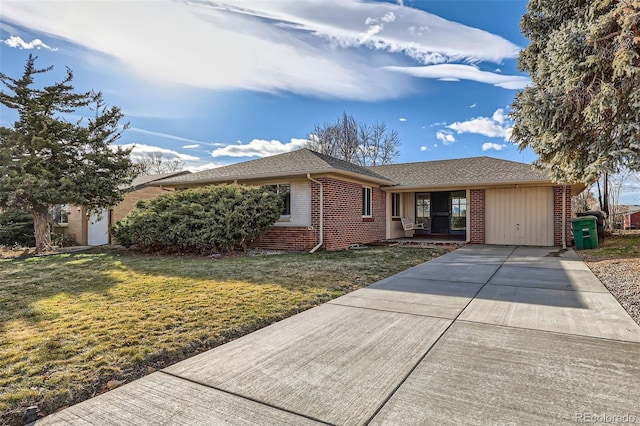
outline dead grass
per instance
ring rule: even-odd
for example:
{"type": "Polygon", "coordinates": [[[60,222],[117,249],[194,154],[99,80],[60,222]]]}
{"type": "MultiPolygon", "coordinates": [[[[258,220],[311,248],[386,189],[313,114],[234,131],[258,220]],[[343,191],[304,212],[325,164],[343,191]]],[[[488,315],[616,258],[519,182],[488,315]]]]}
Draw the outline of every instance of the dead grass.
{"type": "Polygon", "coordinates": [[[629,231],[620,231],[611,236],[606,237],[604,242],[599,244],[598,248],[580,251],[578,251],[584,260],[593,261],[608,259],[616,259],[629,258],[640,259],[640,230],[633,230],[629,231]]]}
{"type": "Polygon", "coordinates": [[[95,395],[124,381],[129,381],[318,304],[430,259],[441,250],[392,247],[375,247],[354,251],[213,259],[138,255],[122,250],[107,250],[0,261],[0,423],[21,423],[22,414],[27,406],[37,405],[43,415],[95,395]]]}
{"type": "Polygon", "coordinates": [[[598,278],[606,287],[635,321],[640,325],[640,231],[623,231],[606,238],[602,244],[596,249],[576,251],[598,278]]]}

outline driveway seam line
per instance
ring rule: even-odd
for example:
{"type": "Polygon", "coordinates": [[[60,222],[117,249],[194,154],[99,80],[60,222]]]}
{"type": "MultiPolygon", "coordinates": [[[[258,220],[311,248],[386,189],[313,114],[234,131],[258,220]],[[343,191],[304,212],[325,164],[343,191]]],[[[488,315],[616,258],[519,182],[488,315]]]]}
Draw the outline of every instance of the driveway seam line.
{"type": "MultiPolygon", "coordinates": [[[[375,411],[363,424],[365,425],[369,425],[408,379],[423,361],[433,348],[445,335],[456,322],[469,305],[477,296],[487,284],[503,266],[505,262],[503,262],[476,292],[467,303],[453,319],[451,319],[451,322],[427,349],[423,355],[416,362],[409,371],[382,402],[375,411]]],[[[507,259],[514,253],[518,246],[513,246],[513,247],[510,253],[507,257],[507,259]]]]}
{"type": "Polygon", "coordinates": [[[603,340],[614,342],[618,342],[637,345],[640,345],[640,342],[618,339],[607,338],[605,337],[590,336],[582,334],[575,334],[563,332],[548,330],[535,329],[531,328],[514,326],[502,324],[497,324],[481,322],[463,319],[458,320],[465,323],[499,327],[521,330],[526,330],[530,331],[543,333],[554,334],[564,336],[572,336],[590,339],[603,340]]]}
{"type": "Polygon", "coordinates": [[[495,286],[510,287],[530,289],[539,289],[559,291],[575,292],[586,293],[606,293],[606,291],[583,290],[562,289],[545,287],[533,286],[526,286],[509,284],[505,284],[487,283],[487,285],[495,286]]]}
{"type": "MultiPolygon", "coordinates": [[[[368,307],[354,306],[336,303],[330,302],[326,302],[332,305],[351,308],[384,312],[394,313],[402,315],[406,315],[415,316],[423,318],[428,318],[443,319],[453,321],[452,318],[430,315],[419,314],[408,312],[401,312],[392,310],[377,308],[368,307]]],[[[439,306],[437,305],[421,305],[424,306],[439,306]]]]}
{"type": "Polygon", "coordinates": [[[322,424],[330,426],[335,426],[337,425],[316,418],[281,407],[244,395],[217,387],[200,381],[188,378],[162,370],[157,371],[172,377],[214,390],[246,400],[271,408],[313,421],[322,424]]]}

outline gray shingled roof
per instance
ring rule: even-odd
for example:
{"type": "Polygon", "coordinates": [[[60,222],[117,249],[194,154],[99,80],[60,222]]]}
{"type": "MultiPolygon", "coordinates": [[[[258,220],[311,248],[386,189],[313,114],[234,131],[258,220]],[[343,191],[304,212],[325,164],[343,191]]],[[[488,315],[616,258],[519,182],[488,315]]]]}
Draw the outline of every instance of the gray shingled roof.
{"type": "Polygon", "coordinates": [[[259,179],[305,175],[309,173],[333,173],[353,175],[358,175],[365,179],[384,184],[393,185],[388,179],[372,170],[304,148],[295,151],[207,170],[195,173],[162,180],[154,183],[160,185],[181,185],[215,183],[242,180],[259,179]]]}
{"type": "Polygon", "coordinates": [[[150,183],[160,180],[190,174],[190,171],[173,171],[175,172],[170,172],[158,174],[146,175],[139,176],[133,179],[130,185],[125,188],[135,190],[145,186],[150,183]]]}
{"type": "Polygon", "coordinates": [[[483,156],[479,157],[398,164],[368,167],[368,169],[386,177],[395,182],[401,187],[412,188],[427,187],[490,185],[508,183],[550,182],[549,178],[545,172],[533,169],[531,165],[483,156]]]}

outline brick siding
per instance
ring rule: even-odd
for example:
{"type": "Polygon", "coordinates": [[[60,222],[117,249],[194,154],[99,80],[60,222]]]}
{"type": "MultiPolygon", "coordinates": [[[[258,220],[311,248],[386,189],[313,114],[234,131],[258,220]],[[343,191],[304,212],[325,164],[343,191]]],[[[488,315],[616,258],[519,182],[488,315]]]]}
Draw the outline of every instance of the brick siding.
{"type": "Polygon", "coordinates": [[[264,235],[258,238],[249,244],[249,248],[256,248],[277,250],[298,251],[307,251],[312,249],[317,243],[315,229],[310,229],[306,227],[290,226],[275,226],[264,235]]]}
{"type": "MultiPolygon", "coordinates": [[[[385,232],[386,194],[378,188],[372,188],[372,218],[362,218],[362,185],[333,178],[324,177],[316,179],[323,184],[324,197],[324,239],[322,249],[327,250],[335,250],[346,249],[352,244],[363,244],[385,239],[385,232]]],[[[318,184],[312,182],[311,189],[311,198],[312,208],[311,227],[276,226],[264,235],[250,244],[251,248],[258,248],[288,250],[296,251],[301,250],[310,250],[319,242],[319,211],[320,201],[318,184]]]]}
{"type": "Polygon", "coordinates": [[[470,218],[469,241],[470,243],[481,244],[485,243],[485,189],[470,189],[469,212],[470,218]]]}
{"type": "MultiPolygon", "coordinates": [[[[563,186],[554,186],[553,190],[554,196],[553,206],[554,240],[554,246],[562,246],[562,192],[563,186]]],[[[566,242],[567,246],[571,245],[572,238],[571,207],[571,186],[566,186],[565,212],[566,234],[566,242]]]]}
{"type": "Polygon", "coordinates": [[[125,196],[122,202],[112,208],[111,215],[110,224],[113,224],[117,221],[125,217],[136,205],[140,201],[153,199],[160,195],[166,194],[172,191],[158,187],[148,186],[134,191],[128,192],[125,196]]]}
{"type": "Polygon", "coordinates": [[[364,244],[384,239],[386,234],[386,225],[385,221],[386,209],[386,194],[378,188],[372,187],[372,218],[362,218],[362,185],[357,183],[344,181],[332,178],[319,178],[324,186],[324,249],[329,250],[336,250],[348,248],[352,244],[364,244]]]}

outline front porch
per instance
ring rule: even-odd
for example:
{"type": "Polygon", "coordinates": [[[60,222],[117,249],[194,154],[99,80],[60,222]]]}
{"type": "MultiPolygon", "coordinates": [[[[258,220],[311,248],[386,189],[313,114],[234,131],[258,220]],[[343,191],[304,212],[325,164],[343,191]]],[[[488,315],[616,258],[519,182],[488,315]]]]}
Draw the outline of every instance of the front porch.
{"type": "Polygon", "coordinates": [[[397,245],[411,247],[452,247],[454,248],[461,247],[469,243],[463,239],[457,238],[430,237],[417,236],[419,237],[405,237],[383,240],[382,243],[390,245],[397,245]]]}
{"type": "Polygon", "coordinates": [[[469,197],[468,190],[464,189],[455,189],[447,191],[421,191],[389,193],[390,202],[388,204],[390,208],[387,239],[397,239],[410,238],[447,242],[458,241],[465,242],[469,241],[467,234],[468,226],[467,201],[469,197]],[[407,230],[402,226],[401,218],[407,218],[411,223],[420,224],[422,229],[407,230]]]}

